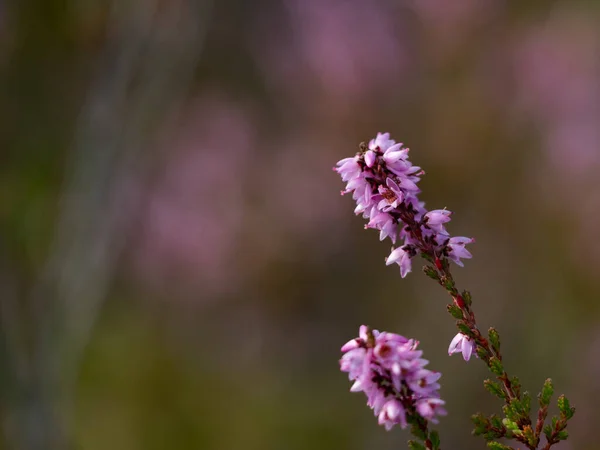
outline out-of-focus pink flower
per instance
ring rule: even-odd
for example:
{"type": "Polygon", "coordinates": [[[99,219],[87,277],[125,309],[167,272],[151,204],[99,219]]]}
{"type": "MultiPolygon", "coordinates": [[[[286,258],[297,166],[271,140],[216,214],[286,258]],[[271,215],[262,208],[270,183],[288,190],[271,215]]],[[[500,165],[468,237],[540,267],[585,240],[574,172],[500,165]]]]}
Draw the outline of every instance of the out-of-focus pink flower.
{"type": "Polygon", "coordinates": [[[148,193],[148,206],[141,220],[143,224],[133,259],[135,269],[140,280],[152,290],[169,289],[169,298],[198,298],[197,291],[199,284],[205,296],[228,289],[234,289],[241,273],[233,269],[236,257],[236,237],[242,229],[245,198],[239,182],[247,171],[250,153],[254,138],[253,128],[244,107],[219,96],[203,97],[190,106],[180,128],[170,137],[164,157],[164,166],[148,193]]]}
{"type": "Polygon", "coordinates": [[[398,27],[395,12],[383,2],[365,2],[361,0],[285,0],[288,14],[283,25],[273,27],[273,17],[263,17],[264,22],[256,24],[258,37],[254,45],[256,57],[270,85],[279,91],[281,98],[292,97],[302,107],[309,108],[314,116],[315,108],[334,108],[337,114],[352,110],[352,106],[371,97],[385,86],[397,86],[410,67],[409,53],[405,43],[410,40],[398,39],[398,33],[403,33],[402,27],[398,27]]]}

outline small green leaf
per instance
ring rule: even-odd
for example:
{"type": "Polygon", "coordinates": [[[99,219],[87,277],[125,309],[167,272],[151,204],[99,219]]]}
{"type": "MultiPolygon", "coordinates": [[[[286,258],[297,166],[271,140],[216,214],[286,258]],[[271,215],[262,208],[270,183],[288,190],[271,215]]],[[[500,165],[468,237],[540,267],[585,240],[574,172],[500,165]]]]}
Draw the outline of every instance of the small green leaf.
{"type": "Polygon", "coordinates": [[[482,413],[478,413],[471,416],[472,423],[473,422],[476,426],[480,425],[485,424],[489,421],[488,420],[482,413]]]}
{"type": "Polygon", "coordinates": [[[484,386],[491,394],[496,396],[504,400],[506,399],[506,394],[499,383],[496,382],[489,379],[484,380],[484,386]]]}
{"type": "Polygon", "coordinates": [[[452,292],[455,290],[454,283],[454,282],[452,279],[446,278],[442,281],[444,281],[444,287],[445,287],[447,291],[452,292]]]}
{"type": "Polygon", "coordinates": [[[504,429],[503,423],[502,422],[502,418],[498,417],[500,416],[493,415],[490,417],[490,421],[493,427],[500,429],[504,429]]]}
{"type": "Polygon", "coordinates": [[[411,440],[409,441],[408,442],[408,446],[410,450],[426,450],[426,447],[422,444],[416,441],[411,440]]]}
{"type": "Polygon", "coordinates": [[[523,429],[523,434],[525,438],[531,446],[535,447],[536,445],[536,440],[534,432],[530,425],[526,425],[523,429]]]}
{"type": "Polygon", "coordinates": [[[567,439],[569,435],[566,429],[561,431],[557,433],[557,438],[560,440],[565,440],[567,439]]]}
{"type": "Polygon", "coordinates": [[[462,311],[457,305],[453,304],[448,304],[447,307],[448,312],[456,319],[463,319],[463,313],[462,311]]]}
{"type": "Polygon", "coordinates": [[[514,450],[510,447],[506,446],[498,442],[493,441],[487,443],[488,448],[492,449],[493,450],[514,450]]]}
{"type": "Polygon", "coordinates": [[[481,359],[487,363],[491,355],[490,354],[485,348],[478,346],[476,349],[477,354],[479,357],[481,359]]]}
{"type": "Polygon", "coordinates": [[[424,441],[426,440],[427,436],[419,426],[418,424],[414,424],[411,428],[411,433],[416,437],[424,441]]]}
{"type": "Polygon", "coordinates": [[[469,291],[465,290],[462,293],[463,300],[464,300],[466,305],[471,307],[472,301],[471,293],[469,291]]]}
{"type": "Polygon", "coordinates": [[[564,415],[566,412],[570,407],[570,405],[568,400],[564,395],[560,395],[558,399],[558,408],[564,415]]]}
{"type": "Polygon", "coordinates": [[[553,430],[553,427],[550,425],[548,424],[544,426],[543,430],[546,437],[548,441],[550,441],[553,430]]]}
{"type": "Polygon", "coordinates": [[[486,434],[485,432],[484,439],[487,441],[492,441],[492,440],[500,438],[504,436],[504,432],[501,430],[490,429],[486,434]]]}
{"type": "Polygon", "coordinates": [[[457,326],[460,332],[465,335],[471,338],[473,337],[473,333],[469,326],[464,322],[464,321],[461,320],[457,321],[457,326]]]}
{"type": "Polygon", "coordinates": [[[440,440],[439,433],[436,431],[434,430],[430,432],[429,437],[429,438],[432,443],[433,449],[435,450],[439,449],[441,441],[440,443],[440,440]]]}
{"type": "Polygon", "coordinates": [[[527,391],[523,393],[522,408],[522,414],[525,416],[529,417],[531,410],[531,398],[530,394],[527,391]]]}
{"type": "Polygon", "coordinates": [[[562,416],[568,420],[568,419],[572,418],[575,412],[575,408],[572,408],[568,399],[563,395],[561,395],[558,399],[558,407],[560,411],[562,416]]]}
{"type": "Polygon", "coordinates": [[[438,273],[434,267],[426,265],[426,266],[423,267],[423,271],[428,277],[433,279],[437,281],[439,281],[439,277],[438,273]]]}
{"type": "Polygon", "coordinates": [[[504,418],[502,421],[503,425],[509,430],[513,431],[513,433],[517,431],[520,431],[517,423],[507,418],[504,418]]]}
{"type": "Polygon", "coordinates": [[[519,380],[518,377],[514,376],[511,380],[511,384],[513,391],[517,397],[520,397],[521,393],[521,385],[519,380]]]}
{"type": "Polygon", "coordinates": [[[500,350],[500,338],[498,333],[495,328],[491,327],[490,329],[489,327],[488,333],[489,339],[493,349],[496,354],[499,354],[500,350]]]}
{"type": "Polygon", "coordinates": [[[491,357],[489,361],[489,367],[492,372],[493,373],[497,376],[502,376],[504,373],[504,369],[502,364],[499,359],[495,357],[491,357]]]}
{"type": "Polygon", "coordinates": [[[514,405],[504,405],[503,407],[503,411],[506,418],[512,422],[517,423],[520,417],[520,415],[514,411],[514,405]]]}
{"type": "Polygon", "coordinates": [[[554,391],[552,380],[549,378],[545,380],[542,390],[539,396],[538,396],[541,408],[542,407],[547,407],[549,404],[554,391]]]}
{"type": "Polygon", "coordinates": [[[475,426],[474,430],[472,432],[473,435],[478,436],[488,432],[490,427],[490,423],[489,419],[482,414],[478,413],[470,417],[475,426]]]}
{"type": "Polygon", "coordinates": [[[434,262],[434,260],[432,256],[426,253],[422,252],[421,255],[421,256],[429,262],[433,264],[434,262]]]}
{"type": "Polygon", "coordinates": [[[518,422],[523,418],[528,417],[527,406],[528,399],[527,401],[528,394],[526,392],[526,396],[521,400],[515,398],[511,399],[509,404],[504,408],[506,408],[505,413],[507,417],[516,422],[518,422]]]}

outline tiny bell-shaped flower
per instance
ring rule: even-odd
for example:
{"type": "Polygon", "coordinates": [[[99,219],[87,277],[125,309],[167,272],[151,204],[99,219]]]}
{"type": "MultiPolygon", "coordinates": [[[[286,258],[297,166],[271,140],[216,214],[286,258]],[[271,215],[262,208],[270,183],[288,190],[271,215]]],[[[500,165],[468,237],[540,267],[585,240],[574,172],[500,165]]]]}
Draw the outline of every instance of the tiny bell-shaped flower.
{"type": "Polygon", "coordinates": [[[452,340],[449,347],[448,352],[450,356],[454,353],[462,352],[463,357],[465,361],[469,361],[472,354],[476,347],[475,342],[467,336],[459,332],[452,340]]]}
{"type": "Polygon", "coordinates": [[[390,265],[396,262],[400,267],[400,271],[402,279],[411,271],[412,267],[411,257],[409,253],[402,247],[398,247],[392,251],[386,260],[386,265],[390,265]]]}

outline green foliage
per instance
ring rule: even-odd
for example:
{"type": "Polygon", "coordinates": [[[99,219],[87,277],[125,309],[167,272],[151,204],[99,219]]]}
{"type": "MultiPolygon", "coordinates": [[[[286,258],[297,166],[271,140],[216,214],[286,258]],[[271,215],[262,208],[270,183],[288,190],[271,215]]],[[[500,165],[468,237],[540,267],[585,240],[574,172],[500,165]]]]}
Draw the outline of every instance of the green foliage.
{"type": "Polygon", "coordinates": [[[466,290],[465,289],[462,293],[462,296],[464,301],[467,306],[471,306],[472,302],[472,297],[470,292],[466,290]]]}
{"type": "Polygon", "coordinates": [[[495,357],[491,357],[489,361],[489,367],[492,372],[493,373],[497,376],[499,377],[503,375],[504,374],[504,370],[503,366],[501,362],[498,358],[495,357]]]}
{"type": "Polygon", "coordinates": [[[502,421],[502,420],[503,419],[496,415],[492,415],[490,418],[491,425],[496,428],[500,429],[504,428],[502,421]]]}
{"type": "Polygon", "coordinates": [[[433,279],[437,281],[439,281],[439,276],[437,271],[433,266],[425,265],[427,266],[423,266],[423,271],[428,277],[433,279]]]}
{"type": "Polygon", "coordinates": [[[469,337],[472,338],[474,337],[473,333],[469,326],[464,322],[464,321],[461,320],[457,321],[457,328],[458,328],[460,332],[469,337]]]}
{"type": "Polygon", "coordinates": [[[490,352],[484,348],[480,346],[478,346],[476,350],[477,354],[481,360],[482,358],[482,360],[487,363],[489,360],[491,356],[490,352]]]}
{"type": "Polygon", "coordinates": [[[449,278],[445,278],[443,281],[444,286],[448,292],[455,292],[455,285],[453,280],[449,278]]]}
{"type": "Polygon", "coordinates": [[[431,441],[433,448],[433,450],[438,450],[440,447],[441,442],[440,440],[439,433],[434,430],[430,432],[429,436],[429,440],[431,441]]]}
{"type": "Polygon", "coordinates": [[[427,253],[421,252],[421,257],[428,261],[429,262],[433,264],[435,263],[434,258],[428,254],[427,253]]]}
{"type": "Polygon", "coordinates": [[[504,445],[498,442],[493,441],[487,443],[488,448],[492,449],[493,450],[513,450],[512,448],[504,445]]]}
{"type": "Polygon", "coordinates": [[[530,445],[535,447],[536,445],[536,439],[535,434],[533,430],[530,425],[526,425],[523,429],[523,435],[527,441],[530,445]]]}
{"type": "Polygon", "coordinates": [[[412,440],[411,440],[409,441],[408,442],[408,446],[410,450],[426,450],[426,447],[422,444],[416,441],[412,440]]]}
{"type": "Polygon", "coordinates": [[[527,392],[522,400],[514,398],[507,404],[503,408],[504,413],[506,418],[516,423],[520,422],[521,420],[529,417],[530,403],[530,398],[527,392]]]}
{"type": "Polygon", "coordinates": [[[500,352],[500,338],[498,333],[495,328],[491,327],[490,329],[489,327],[488,333],[489,339],[492,346],[493,351],[497,354],[501,353],[500,352]]]}
{"type": "Polygon", "coordinates": [[[480,412],[471,418],[475,425],[475,427],[472,434],[476,436],[482,435],[486,441],[491,441],[500,438],[507,436],[507,428],[502,424],[502,419],[497,416],[493,415],[489,418],[485,417],[480,412]]]}
{"type": "Polygon", "coordinates": [[[561,430],[561,431],[557,433],[557,439],[560,440],[565,440],[567,439],[569,435],[567,431],[568,430],[561,430]]]}
{"type": "Polygon", "coordinates": [[[527,390],[523,395],[522,404],[521,402],[522,408],[522,415],[526,417],[529,417],[531,410],[531,396],[530,394],[527,390]]]}
{"type": "Polygon", "coordinates": [[[478,436],[484,434],[489,428],[490,423],[489,419],[482,414],[478,413],[471,416],[471,419],[475,426],[474,430],[472,432],[473,435],[478,436]]]}
{"type": "Polygon", "coordinates": [[[501,385],[498,383],[489,379],[484,380],[484,387],[492,394],[503,400],[507,398],[506,394],[503,389],[501,385]]]}
{"type": "Polygon", "coordinates": [[[421,417],[417,415],[412,415],[413,419],[412,422],[409,418],[409,422],[412,424],[411,429],[411,434],[423,441],[427,440],[427,435],[425,431],[424,432],[425,427],[424,427],[419,424],[423,424],[427,421],[421,417]]]}
{"type": "Polygon", "coordinates": [[[511,384],[513,391],[517,397],[520,397],[521,395],[521,384],[518,378],[518,377],[515,376],[511,378],[511,384]]]}
{"type": "Polygon", "coordinates": [[[463,317],[463,313],[462,311],[457,305],[453,304],[448,304],[447,307],[448,312],[456,319],[462,319],[463,317]]]}
{"type": "Polygon", "coordinates": [[[549,404],[552,396],[554,392],[554,389],[552,384],[552,380],[549,378],[545,380],[544,385],[541,392],[538,396],[540,405],[542,407],[547,407],[549,404]]]}
{"type": "Polygon", "coordinates": [[[519,434],[520,432],[518,424],[512,420],[508,418],[503,418],[502,423],[507,430],[509,430],[515,434],[519,434]]]}
{"type": "Polygon", "coordinates": [[[544,426],[543,431],[548,441],[552,441],[551,440],[553,429],[554,428],[550,425],[548,424],[544,426]]]}
{"type": "Polygon", "coordinates": [[[568,420],[572,418],[575,412],[575,408],[571,407],[570,404],[569,400],[563,395],[561,395],[558,399],[558,407],[561,413],[561,416],[568,420]]]}

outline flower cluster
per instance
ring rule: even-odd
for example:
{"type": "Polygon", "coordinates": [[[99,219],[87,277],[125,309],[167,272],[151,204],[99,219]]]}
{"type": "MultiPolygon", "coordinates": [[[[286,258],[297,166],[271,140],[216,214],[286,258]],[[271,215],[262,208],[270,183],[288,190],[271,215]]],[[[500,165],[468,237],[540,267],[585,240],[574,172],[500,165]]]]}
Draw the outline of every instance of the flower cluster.
{"type": "Polygon", "coordinates": [[[368,406],[372,408],[379,421],[388,430],[398,423],[404,429],[410,421],[411,415],[418,414],[429,421],[437,423],[436,415],[445,415],[444,401],[440,399],[438,390],[441,386],[436,382],[442,374],[423,368],[428,364],[427,360],[421,358],[423,351],[417,350],[418,342],[393,333],[371,330],[363,324],[359,331],[359,337],[348,342],[341,349],[344,354],[340,361],[341,370],[348,373],[349,379],[355,381],[350,391],[355,392],[362,391],[366,394],[368,406]]]}
{"type": "Polygon", "coordinates": [[[374,228],[380,231],[380,241],[389,237],[394,245],[400,240],[403,244],[394,249],[386,260],[387,265],[398,263],[402,278],[411,271],[411,259],[420,252],[433,258],[444,256],[462,267],[461,258],[472,258],[465,245],[473,242],[473,238],[461,237],[451,237],[445,228],[445,224],[450,221],[451,212],[445,209],[428,211],[418,197],[420,190],[417,185],[423,172],[420,167],[412,165],[408,157],[409,149],[389,138],[389,133],[378,133],[377,137],[369,142],[368,146],[361,143],[361,151],[353,157],[340,160],[334,169],[347,184],[342,194],[351,193],[357,205],[354,213],[363,215],[368,222],[365,228],[374,228]]]}

